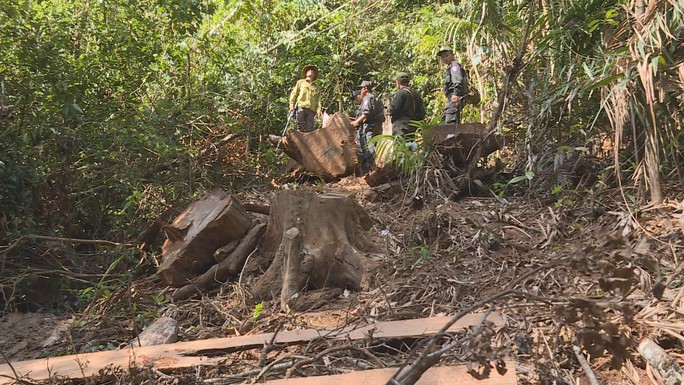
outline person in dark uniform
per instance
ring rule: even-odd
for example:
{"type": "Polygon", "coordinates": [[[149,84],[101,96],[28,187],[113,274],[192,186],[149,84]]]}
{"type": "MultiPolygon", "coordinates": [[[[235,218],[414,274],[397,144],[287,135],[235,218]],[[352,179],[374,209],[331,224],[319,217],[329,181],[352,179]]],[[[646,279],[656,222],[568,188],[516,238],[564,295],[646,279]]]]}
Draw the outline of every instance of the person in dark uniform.
{"type": "Polygon", "coordinates": [[[446,99],[446,104],[444,109],[443,120],[444,124],[459,124],[464,92],[464,81],[463,71],[461,65],[455,60],[453,52],[448,46],[441,46],[438,55],[442,59],[443,63],[447,65],[443,89],[446,99]]]}
{"type": "Polygon", "coordinates": [[[312,65],[308,65],[303,68],[302,73],[303,79],[298,80],[290,95],[289,102],[289,107],[290,113],[296,113],[297,128],[303,132],[310,132],[314,130],[314,116],[320,117],[322,110],[320,100],[321,91],[319,86],[315,82],[318,76],[318,70],[316,66],[312,65]]]}
{"type": "Polygon", "coordinates": [[[384,107],[381,101],[371,93],[371,83],[368,81],[363,81],[353,93],[353,98],[360,104],[355,117],[351,124],[358,129],[357,134],[357,143],[359,147],[359,153],[362,163],[367,169],[371,168],[373,163],[375,150],[373,145],[368,145],[368,141],[374,136],[382,133],[382,124],[384,121],[384,107]]]}
{"type": "Polygon", "coordinates": [[[404,135],[415,131],[415,128],[409,126],[409,122],[413,120],[423,120],[425,117],[425,111],[423,101],[421,95],[416,91],[409,87],[410,78],[408,74],[404,72],[398,72],[396,78],[396,86],[398,90],[394,94],[390,103],[389,112],[392,123],[392,131],[393,135],[404,135]]]}

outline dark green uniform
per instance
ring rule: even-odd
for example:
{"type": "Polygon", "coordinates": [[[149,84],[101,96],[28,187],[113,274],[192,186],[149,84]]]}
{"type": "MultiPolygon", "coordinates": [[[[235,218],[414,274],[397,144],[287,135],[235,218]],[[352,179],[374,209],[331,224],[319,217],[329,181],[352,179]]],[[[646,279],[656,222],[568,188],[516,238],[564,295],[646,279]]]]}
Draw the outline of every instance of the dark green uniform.
{"type": "Polygon", "coordinates": [[[392,122],[393,135],[401,135],[415,131],[415,128],[409,126],[409,121],[414,120],[421,120],[425,118],[425,111],[422,98],[419,93],[407,86],[402,86],[393,96],[390,104],[389,111],[392,122]]]}

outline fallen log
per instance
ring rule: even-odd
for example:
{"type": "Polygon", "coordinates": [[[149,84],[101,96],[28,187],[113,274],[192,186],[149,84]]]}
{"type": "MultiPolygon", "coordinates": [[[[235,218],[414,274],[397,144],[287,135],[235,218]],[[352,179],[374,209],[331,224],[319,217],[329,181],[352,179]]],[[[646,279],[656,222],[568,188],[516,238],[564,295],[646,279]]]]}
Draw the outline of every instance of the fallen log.
{"type": "Polygon", "coordinates": [[[493,134],[487,135],[487,128],[484,124],[476,123],[464,123],[458,125],[452,124],[436,126],[429,130],[423,137],[424,144],[433,148],[443,154],[449,155],[453,160],[455,166],[462,167],[477,153],[475,150],[479,145],[482,149],[481,156],[484,157],[504,147],[507,142],[506,136],[498,134],[493,134]]]}
{"type": "Polygon", "coordinates": [[[303,132],[296,130],[289,130],[280,144],[285,153],[293,159],[305,169],[327,181],[353,174],[359,163],[355,138],[355,129],[351,124],[349,118],[343,112],[337,112],[330,119],[328,125],[312,132],[303,132]]]}
{"type": "MultiPolygon", "coordinates": [[[[132,346],[123,349],[14,362],[0,365],[0,385],[14,383],[17,377],[39,381],[59,378],[82,379],[98,375],[101,370],[107,367],[129,369],[134,366],[148,366],[158,369],[174,369],[187,368],[202,365],[217,365],[225,361],[228,353],[260,348],[269,343],[278,344],[289,344],[305,342],[322,338],[335,340],[391,339],[417,337],[435,334],[449,321],[452,317],[435,317],[430,318],[372,323],[364,326],[354,325],[332,330],[320,330],[312,329],[280,332],[274,337],[273,333],[203,340],[151,346],[136,347],[132,346]]],[[[475,313],[464,316],[448,330],[455,333],[465,327],[477,324],[482,319],[482,314],[475,313]]],[[[497,313],[492,313],[486,318],[498,326],[504,326],[503,318],[497,313]]]]}
{"type": "Polygon", "coordinates": [[[333,192],[318,194],[313,191],[293,190],[285,190],[276,194],[272,203],[266,234],[260,247],[261,252],[253,257],[245,270],[248,274],[268,267],[265,273],[256,279],[252,291],[257,301],[280,296],[283,310],[298,291],[307,288],[337,287],[359,290],[365,269],[365,260],[364,251],[370,251],[374,248],[367,239],[367,233],[373,224],[367,212],[348,194],[333,192]]]}
{"type": "Polygon", "coordinates": [[[202,289],[206,290],[218,284],[225,282],[231,278],[236,277],[240,272],[248,256],[255,248],[258,242],[266,230],[266,224],[256,224],[248,233],[231,254],[219,263],[214,265],[199,277],[192,280],[192,282],[176,290],[171,297],[176,301],[187,299],[199,294],[202,289]]]}
{"type": "Polygon", "coordinates": [[[188,280],[197,275],[203,273],[215,263],[213,255],[218,248],[240,238],[252,225],[251,218],[239,202],[223,191],[217,189],[194,202],[170,224],[162,227],[168,239],[162,244],[162,262],[158,269],[159,276],[170,286],[178,287],[186,284],[188,280]]]}

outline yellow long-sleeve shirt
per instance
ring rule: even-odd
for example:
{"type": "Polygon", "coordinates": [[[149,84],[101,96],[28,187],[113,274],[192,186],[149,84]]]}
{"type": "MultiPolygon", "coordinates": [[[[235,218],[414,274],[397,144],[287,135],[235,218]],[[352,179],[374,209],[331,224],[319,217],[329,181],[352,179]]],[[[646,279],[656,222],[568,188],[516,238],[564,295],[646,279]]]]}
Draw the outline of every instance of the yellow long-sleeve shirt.
{"type": "Polygon", "coordinates": [[[289,102],[290,111],[292,108],[293,110],[295,103],[298,107],[310,109],[318,114],[321,114],[320,94],[321,94],[320,87],[307,79],[300,79],[296,84],[290,95],[289,102]]]}

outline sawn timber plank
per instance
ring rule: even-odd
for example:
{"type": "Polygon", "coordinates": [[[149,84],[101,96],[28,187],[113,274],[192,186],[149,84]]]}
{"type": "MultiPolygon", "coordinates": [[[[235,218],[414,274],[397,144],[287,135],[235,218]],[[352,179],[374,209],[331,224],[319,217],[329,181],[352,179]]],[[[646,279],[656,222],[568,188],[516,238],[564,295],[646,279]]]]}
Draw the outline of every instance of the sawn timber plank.
{"type": "MultiPolygon", "coordinates": [[[[118,350],[89,353],[14,362],[0,365],[0,384],[12,383],[16,373],[21,377],[25,376],[38,381],[58,377],[76,379],[86,378],[98,374],[99,370],[109,365],[126,369],[133,365],[140,366],[151,366],[157,369],[185,368],[201,365],[215,365],[222,361],[228,353],[261,347],[273,339],[273,333],[260,334],[182,342],[152,346],[130,347],[118,350]]],[[[301,343],[319,338],[360,340],[366,338],[383,339],[417,337],[434,334],[442,328],[451,318],[447,316],[395,321],[380,322],[364,325],[349,325],[340,329],[324,330],[310,329],[278,332],[275,343],[301,343]]],[[[449,331],[458,331],[465,327],[477,324],[483,316],[481,313],[472,313],[462,318],[451,327],[449,331]]],[[[491,313],[486,319],[501,327],[504,323],[503,318],[497,313],[491,313]]]]}

